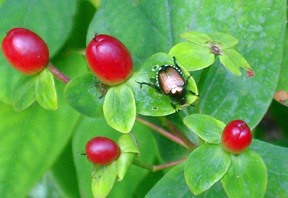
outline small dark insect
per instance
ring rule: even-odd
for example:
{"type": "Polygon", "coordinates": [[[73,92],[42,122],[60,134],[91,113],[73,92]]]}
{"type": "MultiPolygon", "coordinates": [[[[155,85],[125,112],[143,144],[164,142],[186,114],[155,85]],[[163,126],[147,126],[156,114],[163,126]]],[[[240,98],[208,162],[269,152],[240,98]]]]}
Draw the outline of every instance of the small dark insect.
{"type": "Polygon", "coordinates": [[[186,105],[187,101],[186,97],[187,93],[192,93],[190,94],[196,95],[195,93],[190,90],[187,89],[187,87],[188,81],[191,76],[190,74],[189,77],[185,79],[182,71],[176,62],[176,58],[174,57],[173,57],[175,65],[164,65],[160,66],[158,72],[157,70],[156,79],[156,83],[138,82],[141,86],[143,85],[147,85],[155,89],[161,93],[170,97],[171,101],[172,108],[176,109],[176,104],[180,105],[181,107],[186,105]]]}

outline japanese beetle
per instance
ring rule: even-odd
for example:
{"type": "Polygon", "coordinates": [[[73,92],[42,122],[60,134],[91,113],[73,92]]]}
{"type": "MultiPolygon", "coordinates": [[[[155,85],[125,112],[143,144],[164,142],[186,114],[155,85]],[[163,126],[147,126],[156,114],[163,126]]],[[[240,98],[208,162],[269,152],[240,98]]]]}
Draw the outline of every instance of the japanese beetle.
{"type": "Polygon", "coordinates": [[[147,85],[155,89],[161,93],[170,97],[172,107],[175,109],[177,104],[181,107],[183,107],[187,105],[187,101],[186,97],[187,93],[192,93],[190,94],[196,95],[195,93],[190,90],[187,89],[188,81],[191,76],[190,74],[185,80],[185,78],[182,71],[176,62],[176,58],[174,57],[173,57],[175,65],[163,65],[159,67],[159,65],[157,65],[159,68],[156,74],[156,81],[155,83],[149,82],[151,83],[143,82],[136,82],[138,83],[142,86],[143,85],[147,85]]]}

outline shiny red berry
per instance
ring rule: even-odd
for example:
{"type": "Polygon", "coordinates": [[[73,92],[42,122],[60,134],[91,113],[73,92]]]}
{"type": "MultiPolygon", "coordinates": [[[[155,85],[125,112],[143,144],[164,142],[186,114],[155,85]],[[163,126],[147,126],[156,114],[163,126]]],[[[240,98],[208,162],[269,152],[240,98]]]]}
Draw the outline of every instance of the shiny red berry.
{"type": "Polygon", "coordinates": [[[15,28],[10,30],[4,38],[2,42],[2,50],[4,55],[10,64],[17,70],[25,74],[34,74],[40,71],[48,64],[49,60],[49,52],[48,48],[46,44],[38,35],[31,31],[27,29],[23,28],[15,28]]]}
{"type": "Polygon", "coordinates": [[[120,83],[126,80],[130,75],[132,71],[133,67],[133,62],[130,54],[127,48],[117,39],[111,36],[101,34],[103,35],[97,35],[91,40],[86,49],[86,58],[89,66],[92,71],[99,80],[103,83],[109,85],[115,85],[120,83]]]}
{"type": "Polygon", "coordinates": [[[244,121],[240,120],[234,120],[227,124],[225,128],[224,129],[221,140],[224,149],[230,152],[235,154],[243,152],[246,148],[248,148],[252,141],[252,134],[249,127],[244,121]]]}
{"type": "Polygon", "coordinates": [[[116,143],[112,140],[108,138],[104,137],[94,137],[96,138],[92,138],[86,145],[86,149],[85,147],[87,157],[89,161],[93,163],[93,164],[104,165],[111,163],[114,160],[119,156],[119,148],[116,143]]]}

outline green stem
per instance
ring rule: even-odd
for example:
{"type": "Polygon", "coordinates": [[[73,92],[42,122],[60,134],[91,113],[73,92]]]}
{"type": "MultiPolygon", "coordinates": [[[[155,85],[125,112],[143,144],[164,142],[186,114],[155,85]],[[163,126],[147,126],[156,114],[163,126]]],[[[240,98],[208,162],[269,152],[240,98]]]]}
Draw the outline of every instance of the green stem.
{"type": "Polygon", "coordinates": [[[53,64],[49,62],[48,66],[47,67],[52,74],[58,79],[66,84],[70,81],[70,78],[69,78],[63,74],[57,69],[52,65],[53,64]]]}
{"type": "Polygon", "coordinates": [[[136,116],[136,121],[137,121],[142,124],[162,135],[180,145],[188,149],[190,148],[179,138],[172,134],[166,130],[146,120],[140,117],[136,116]]]}
{"type": "Polygon", "coordinates": [[[175,161],[164,164],[158,165],[153,165],[155,166],[148,164],[147,164],[143,162],[136,160],[133,161],[133,164],[139,167],[144,168],[153,172],[154,172],[165,169],[166,168],[172,167],[181,163],[182,162],[183,162],[187,159],[185,158],[183,159],[182,159],[175,161]]]}
{"type": "Polygon", "coordinates": [[[198,147],[190,141],[174,124],[169,120],[165,117],[162,117],[161,119],[163,124],[165,125],[163,126],[166,126],[179,138],[188,146],[190,150],[193,150],[198,147]]]}

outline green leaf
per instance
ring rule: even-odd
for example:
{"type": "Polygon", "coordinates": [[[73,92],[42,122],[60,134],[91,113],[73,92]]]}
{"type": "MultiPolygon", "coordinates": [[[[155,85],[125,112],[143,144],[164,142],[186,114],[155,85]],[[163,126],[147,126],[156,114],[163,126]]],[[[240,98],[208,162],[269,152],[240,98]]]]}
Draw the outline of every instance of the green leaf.
{"type": "MultiPolygon", "coordinates": [[[[65,147],[62,152],[59,156],[57,160],[51,168],[51,173],[55,182],[57,183],[63,193],[63,194],[67,195],[67,198],[76,198],[80,197],[80,196],[77,177],[76,172],[76,170],[73,159],[72,147],[72,143],[70,140],[69,142],[65,147]]],[[[34,198],[40,198],[38,197],[40,196],[36,197],[34,198]]]]}
{"type": "Polygon", "coordinates": [[[253,140],[252,145],[251,143],[250,149],[255,151],[256,152],[261,156],[265,163],[267,168],[268,174],[268,183],[266,192],[265,197],[285,197],[288,193],[288,158],[282,156],[287,156],[288,154],[288,148],[281,147],[270,144],[256,140],[253,140]]]}
{"type": "Polygon", "coordinates": [[[199,147],[191,153],[185,164],[184,172],[186,181],[188,186],[193,194],[197,195],[207,190],[225,175],[225,174],[229,168],[231,161],[230,155],[222,149],[221,145],[211,145],[207,144],[199,147]]]}
{"type": "Polygon", "coordinates": [[[134,135],[130,133],[129,134],[125,134],[121,136],[120,137],[117,141],[117,144],[120,148],[121,153],[118,159],[117,160],[117,176],[120,181],[123,179],[128,169],[132,163],[134,159],[140,152],[134,135]]]}
{"type": "Polygon", "coordinates": [[[118,181],[122,181],[127,172],[132,164],[134,160],[137,155],[134,153],[121,153],[121,154],[117,160],[117,177],[118,181]]]}
{"type": "Polygon", "coordinates": [[[267,170],[265,165],[261,157],[256,153],[248,149],[247,151],[238,155],[231,155],[231,165],[228,171],[221,180],[222,183],[226,192],[230,198],[243,197],[264,197],[265,192],[267,183],[267,170]]]}
{"type": "Polygon", "coordinates": [[[230,48],[234,46],[238,43],[238,40],[229,34],[221,33],[217,32],[219,33],[212,33],[208,34],[211,39],[212,37],[213,43],[214,44],[219,44],[222,50],[223,49],[230,48]]]}
{"type": "Polygon", "coordinates": [[[104,97],[102,91],[103,88],[101,82],[97,80],[97,78],[91,73],[86,73],[84,74],[79,76],[73,79],[67,84],[65,89],[64,91],[64,95],[67,102],[74,108],[81,113],[87,116],[92,117],[103,117],[103,107],[104,97]]]}
{"type": "Polygon", "coordinates": [[[180,37],[181,37],[189,41],[198,45],[200,45],[204,47],[210,46],[208,44],[212,42],[213,41],[210,37],[209,35],[199,32],[193,31],[189,31],[191,32],[186,32],[181,34],[180,37]]]}
{"type": "Polygon", "coordinates": [[[288,50],[288,31],[286,26],[286,31],[284,45],[283,57],[282,62],[280,75],[279,80],[274,98],[276,100],[282,104],[286,106],[288,106],[288,85],[287,81],[288,71],[288,50]]]}
{"type": "Polygon", "coordinates": [[[197,198],[218,197],[225,198],[227,197],[225,192],[220,182],[220,181],[215,184],[208,190],[204,193],[196,196],[191,193],[186,183],[184,176],[184,163],[181,163],[169,171],[165,176],[161,178],[158,182],[149,192],[146,196],[145,198],[166,198],[168,194],[170,198],[197,198]]]}
{"type": "MultiPolygon", "coordinates": [[[[22,27],[30,29],[39,35],[47,44],[49,49],[50,57],[53,57],[56,53],[64,44],[72,28],[72,24],[76,8],[76,0],[43,0],[27,2],[26,0],[10,0],[4,2],[0,9],[0,18],[4,20],[0,20],[0,39],[1,41],[9,30],[16,27],[22,27]]],[[[19,76],[19,73],[8,64],[3,55],[0,48],[0,61],[1,65],[0,70],[0,89],[2,90],[0,93],[0,100],[6,104],[11,104],[12,87],[14,87],[15,83],[19,76]]]]}
{"type": "Polygon", "coordinates": [[[98,198],[103,198],[107,197],[107,196],[111,190],[114,184],[116,177],[117,170],[115,161],[114,163],[113,161],[111,164],[103,166],[94,165],[94,167],[92,173],[92,180],[91,185],[93,197],[98,198]]]}
{"type": "Polygon", "coordinates": [[[220,58],[220,61],[226,69],[232,73],[237,76],[241,76],[242,75],[240,69],[240,67],[237,63],[236,65],[234,61],[228,54],[227,56],[226,51],[224,51],[222,55],[221,53],[219,60],[220,58]]]}
{"type": "MultiPolygon", "coordinates": [[[[153,81],[156,81],[156,75],[159,67],[166,64],[173,65],[175,64],[173,58],[164,53],[157,53],[149,58],[139,70],[133,74],[129,80],[128,84],[132,89],[135,96],[137,113],[144,115],[153,116],[163,116],[171,114],[176,111],[171,104],[171,100],[168,96],[161,93],[157,90],[149,86],[145,85],[138,84],[143,82],[148,83],[153,79],[153,81]]],[[[197,86],[194,80],[191,75],[188,81],[187,90],[190,90],[195,93],[198,94],[197,86]]],[[[186,96],[187,100],[187,105],[192,104],[198,97],[188,92],[186,96]]],[[[183,73],[185,78],[188,78],[189,74],[183,67],[179,66],[183,73]]],[[[179,107],[180,110],[182,107],[179,107]]]]}
{"type": "MultiPolygon", "coordinates": [[[[92,198],[91,185],[91,174],[92,164],[86,158],[86,157],[79,154],[85,151],[85,146],[88,141],[92,138],[96,136],[104,136],[116,141],[121,134],[110,127],[103,118],[94,119],[94,118],[83,117],[79,122],[75,130],[73,141],[73,155],[77,173],[77,177],[79,182],[80,193],[82,197],[88,198],[92,198]]],[[[133,197],[133,195],[138,186],[141,182],[146,176],[150,172],[148,171],[132,165],[128,170],[126,174],[124,179],[120,182],[116,182],[109,196],[110,197],[124,198],[133,197]]],[[[154,138],[149,129],[140,124],[135,123],[133,130],[138,142],[139,148],[141,155],[137,159],[145,162],[151,164],[155,161],[155,156],[157,153],[157,146],[155,142],[154,138]]]]}
{"type": "MultiPolygon", "coordinates": [[[[253,73],[254,76],[254,72],[247,61],[246,61],[244,57],[235,50],[233,49],[225,49],[224,52],[224,56],[226,56],[232,61],[235,66],[244,68],[247,72],[248,78],[249,76],[249,72],[253,73]]],[[[221,59],[221,56],[220,57],[221,59]]]]}
{"type": "Polygon", "coordinates": [[[210,116],[202,114],[192,114],[192,115],[185,117],[183,121],[190,129],[205,141],[208,143],[215,144],[219,144],[221,140],[221,136],[223,131],[225,127],[225,124],[218,120],[210,116]]]}
{"type": "Polygon", "coordinates": [[[55,161],[64,146],[68,141],[72,132],[73,126],[78,116],[66,105],[59,101],[59,110],[55,111],[46,111],[36,105],[32,105],[29,109],[19,113],[15,113],[13,109],[8,106],[1,104],[0,118],[2,120],[0,128],[0,143],[2,146],[0,150],[1,155],[0,160],[0,169],[2,170],[0,174],[0,180],[5,182],[0,189],[0,197],[4,198],[17,197],[24,197],[34,185],[55,161]]]}
{"type": "Polygon", "coordinates": [[[73,196],[71,197],[72,196],[68,197],[65,193],[64,194],[61,188],[59,188],[57,181],[56,181],[51,173],[51,171],[48,171],[38,182],[31,190],[29,193],[26,197],[27,198],[54,198],[58,197],[65,198],[74,198],[73,196]]]}
{"type": "Polygon", "coordinates": [[[132,91],[125,83],[109,88],[105,96],[103,107],[104,116],[108,124],[113,128],[123,133],[129,133],[131,130],[134,124],[136,115],[136,110],[134,96],[132,91]]]}
{"type": "Polygon", "coordinates": [[[128,153],[137,153],[138,155],[139,151],[138,146],[135,138],[133,134],[129,133],[130,134],[125,134],[121,136],[120,137],[117,141],[117,144],[120,148],[121,152],[128,153]]]}
{"type": "Polygon", "coordinates": [[[54,80],[52,73],[46,69],[44,69],[38,76],[36,83],[35,92],[36,97],[37,101],[44,109],[51,110],[56,110],[57,108],[57,95],[54,80]]]}
{"type": "Polygon", "coordinates": [[[37,78],[37,76],[32,76],[22,75],[17,81],[13,90],[12,96],[13,106],[16,111],[21,111],[29,107],[36,100],[35,93],[35,85],[37,78]]]}
{"type": "Polygon", "coordinates": [[[165,195],[169,195],[169,197],[182,198],[189,198],[194,197],[187,186],[184,177],[184,167],[185,163],[181,163],[169,171],[149,192],[145,197],[146,198],[153,198],[157,197],[158,198],[165,197],[165,195]]]}
{"type": "Polygon", "coordinates": [[[215,59],[215,55],[211,52],[210,48],[206,46],[200,46],[194,43],[190,42],[183,42],[176,45],[170,50],[169,55],[171,56],[175,56],[177,59],[177,63],[182,66],[189,71],[194,71],[202,69],[209,66],[213,64],[215,59]]]}

